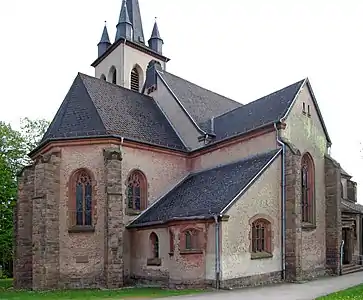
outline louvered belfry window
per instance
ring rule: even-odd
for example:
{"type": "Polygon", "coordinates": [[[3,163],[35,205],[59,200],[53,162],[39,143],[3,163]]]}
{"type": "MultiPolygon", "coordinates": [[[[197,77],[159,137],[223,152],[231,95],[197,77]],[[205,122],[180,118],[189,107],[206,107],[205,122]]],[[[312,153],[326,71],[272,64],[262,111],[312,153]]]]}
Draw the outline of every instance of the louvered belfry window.
{"type": "Polygon", "coordinates": [[[131,90],[139,92],[140,91],[139,86],[139,73],[137,69],[135,68],[133,68],[131,72],[131,90]]]}

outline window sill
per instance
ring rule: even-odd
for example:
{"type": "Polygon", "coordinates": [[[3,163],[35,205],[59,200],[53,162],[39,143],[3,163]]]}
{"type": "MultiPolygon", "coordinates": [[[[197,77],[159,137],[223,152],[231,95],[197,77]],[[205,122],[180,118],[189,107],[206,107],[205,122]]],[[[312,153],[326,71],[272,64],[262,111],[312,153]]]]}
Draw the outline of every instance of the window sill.
{"type": "Polygon", "coordinates": [[[126,209],[126,215],[131,216],[136,216],[141,214],[141,210],[137,210],[131,209],[127,208],[129,209],[126,209]]]}
{"type": "Polygon", "coordinates": [[[68,229],[69,234],[70,233],[77,233],[90,232],[94,232],[95,230],[96,229],[92,226],[75,226],[68,229]]]}
{"type": "Polygon", "coordinates": [[[306,231],[311,231],[316,229],[316,225],[311,223],[302,223],[302,229],[306,231]]]}
{"type": "Polygon", "coordinates": [[[147,259],[147,266],[161,266],[161,259],[159,258],[151,258],[147,259]]]}
{"type": "Polygon", "coordinates": [[[258,252],[254,253],[251,253],[251,260],[262,259],[272,258],[274,256],[270,253],[266,252],[258,252]]]}
{"type": "Polygon", "coordinates": [[[199,249],[183,249],[185,250],[181,250],[180,253],[181,255],[196,254],[202,254],[203,252],[203,250],[199,249]]]}

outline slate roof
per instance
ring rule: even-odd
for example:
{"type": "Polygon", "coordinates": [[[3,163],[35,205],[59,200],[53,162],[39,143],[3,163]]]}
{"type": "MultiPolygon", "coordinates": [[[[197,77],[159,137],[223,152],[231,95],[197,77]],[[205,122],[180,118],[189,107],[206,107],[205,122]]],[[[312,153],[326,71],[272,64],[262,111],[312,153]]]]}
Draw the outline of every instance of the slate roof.
{"type": "Polygon", "coordinates": [[[179,150],[186,150],[183,144],[167,120],[151,97],[144,95],[87,75],[79,73],[75,79],[69,91],[46,133],[43,138],[41,144],[47,140],[52,139],[58,139],[93,136],[119,135],[127,139],[166,147],[179,150]]]}
{"type": "Polygon", "coordinates": [[[163,71],[158,73],[164,80],[188,112],[197,123],[205,122],[213,117],[218,116],[231,110],[242,106],[242,104],[223,96],[206,89],[170,73],[163,71]]]}
{"type": "Polygon", "coordinates": [[[191,218],[209,218],[215,215],[219,215],[224,208],[246,187],[247,187],[260,172],[271,163],[273,159],[280,153],[280,150],[274,150],[269,152],[260,154],[243,159],[243,160],[204,171],[198,173],[190,174],[184,181],[163,197],[131,223],[128,227],[137,227],[163,223],[174,219],[191,218]]]}
{"type": "Polygon", "coordinates": [[[363,205],[356,203],[351,202],[343,199],[341,199],[341,206],[343,210],[356,212],[362,214],[363,214],[363,205]]]}
{"type": "MultiPolygon", "coordinates": [[[[216,136],[215,142],[238,135],[242,134],[254,129],[277,122],[283,117],[294,100],[297,93],[306,79],[304,79],[261,98],[219,116],[214,119],[214,132],[216,136]]],[[[210,121],[210,120],[202,124],[202,128],[211,128],[210,121]]]]}

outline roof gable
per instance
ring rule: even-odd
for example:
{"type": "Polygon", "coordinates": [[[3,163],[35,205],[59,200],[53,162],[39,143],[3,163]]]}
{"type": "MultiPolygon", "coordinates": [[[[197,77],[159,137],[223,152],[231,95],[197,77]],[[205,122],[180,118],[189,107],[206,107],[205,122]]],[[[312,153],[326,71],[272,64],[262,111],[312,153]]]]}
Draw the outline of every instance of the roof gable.
{"type": "Polygon", "coordinates": [[[206,89],[170,73],[163,71],[158,73],[159,74],[181,103],[197,124],[200,123],[231,110],[242,106],[242,104],[223,96],[206,89]]]}
{"type": "Polygon", "coordinates": [[[164,223],[171,220],[187,218],[209,218],[215,215],[219,215],[223,210],[231,205],[232,201],[260,175],[262,174],[265,169],[278,155],[281,150],[274,150],[269,152],[256,155],[231,164],[220,166],[212,169],[189,175],[185,180],[147,210],[128,226],[133,227],[138,227],[164,223]]]}
{"type": "MultiPolygon", "coordinates": [[[[327,140],[330,145],[331,145],[331,140],[329,135],[322,115],[316,99],[313,91],[312,87],[308,78],[305,79],[305,84],[308,89],[309,92],[316,111],[322,127],[325,134],[327,140]]],[[[292,102],[288,110],[284,116],[283,115],[282,119],[286,120],[292,107],[297,99],[297,97],[293,103],[292,102]]]]}

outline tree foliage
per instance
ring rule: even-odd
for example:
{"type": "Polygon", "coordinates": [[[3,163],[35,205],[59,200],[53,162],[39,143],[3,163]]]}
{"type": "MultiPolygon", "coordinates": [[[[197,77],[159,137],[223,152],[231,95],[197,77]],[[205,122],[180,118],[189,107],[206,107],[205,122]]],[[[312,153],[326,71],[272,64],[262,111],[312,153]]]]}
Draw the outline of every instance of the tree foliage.
{"type": "Polygon", "coordinates": [[[26,118],[21,121],[21,131],[14,130],[10,125],[0,121],[0,263],[5,271],[10,271],[11,267],[13,252],[13,210],[16,202],[17,190],[16,174],[22,167],[30,162],[30,158],[26,155],[36,147],[47,129],[49,122],[43,119],[33,120],[26,118]]]}

